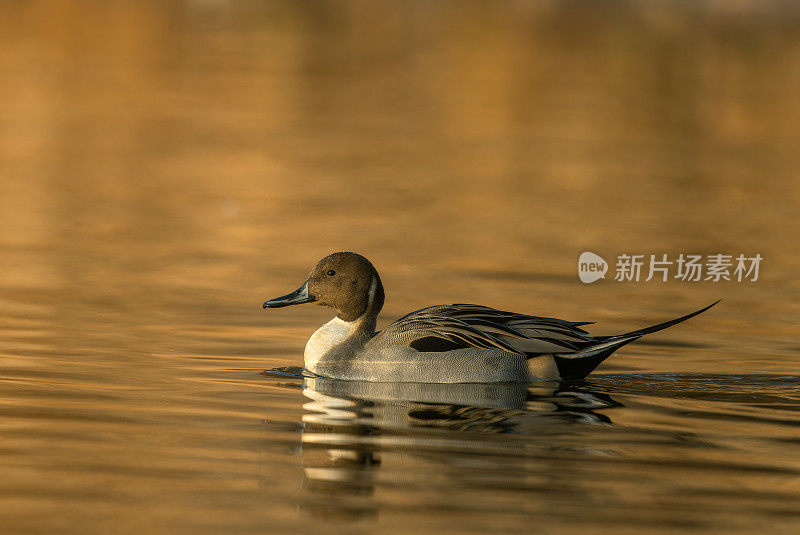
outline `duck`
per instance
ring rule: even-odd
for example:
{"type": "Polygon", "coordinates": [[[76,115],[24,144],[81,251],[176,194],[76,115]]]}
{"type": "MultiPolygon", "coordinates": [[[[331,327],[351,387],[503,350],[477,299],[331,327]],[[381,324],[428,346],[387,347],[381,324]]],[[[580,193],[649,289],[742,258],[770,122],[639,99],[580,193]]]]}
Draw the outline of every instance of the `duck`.
{"type": "Polygon", "coordinates": [[[644,336],[678,324],[706,311],[720,301],[684,316],[651,326],[618,335],[594,336],[582,328],[594,322],[577,322],[504,311],[486,306],[471,304],[434,305],[412,312],[396,320],[381,331],[376,331],[377,319],[385,300],[384,288],[377,270],[367,258],[354,252],[335,252],[325,257],[314,266],[305,282],[293,292],[264,302],[263,309],[269,309],[311,303],[335,309],[336,316],[314,332],[304,348],[304,368],[313,376],[342,380],[405,383],[526,383],[540,381],[581,381],[619,348],[644,336]]]}

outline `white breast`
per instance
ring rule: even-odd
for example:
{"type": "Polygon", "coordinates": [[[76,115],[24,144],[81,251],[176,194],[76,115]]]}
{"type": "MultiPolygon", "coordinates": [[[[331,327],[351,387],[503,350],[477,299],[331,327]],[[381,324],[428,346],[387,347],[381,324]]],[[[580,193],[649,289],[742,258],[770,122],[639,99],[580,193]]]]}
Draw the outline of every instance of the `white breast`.
{"type": "Polygon", "coordinates": [[[345,341],[354,334],[359,324],[358,320],[351,322],[347,322],[337,317],[322,326],[311,336],[306,345],[304,355],[304,362],[306,369],[313,372],[318,362],[331,350],[345,341]]]}

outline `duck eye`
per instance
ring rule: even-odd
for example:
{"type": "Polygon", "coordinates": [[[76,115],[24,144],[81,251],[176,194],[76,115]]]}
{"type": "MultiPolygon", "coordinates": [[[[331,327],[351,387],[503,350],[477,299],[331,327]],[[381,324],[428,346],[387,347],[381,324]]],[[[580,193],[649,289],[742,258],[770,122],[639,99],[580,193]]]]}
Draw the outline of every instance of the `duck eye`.
{"type": "Polygon", "coordinates": [[[328,270],[327,273],[328,276],[333,276],[337,273],[333,270],[328,270]]]}

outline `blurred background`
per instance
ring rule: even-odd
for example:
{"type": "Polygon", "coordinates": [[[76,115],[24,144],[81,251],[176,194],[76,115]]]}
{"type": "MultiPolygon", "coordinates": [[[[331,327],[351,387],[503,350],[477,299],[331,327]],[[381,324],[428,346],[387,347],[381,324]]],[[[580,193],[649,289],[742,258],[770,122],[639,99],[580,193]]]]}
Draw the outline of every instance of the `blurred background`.
{"type": "Polygon", "coordinates": [[[296,422],[301,411],[298,395],[266,391],[256,373],[264,368],[301,365],[304,340],[331,314],[314,306],[262,312],[261,302],[295,289],[318,259],[336,250],[354,250],[373,260],[388,293],[381,325],[421,306],[447,302],[473,302],[526,313],[597,322],[596,335],[628,330],[692,311],[723,297],[722,304],[686,324],[620,352],[599,371],[800,374],[798,255],[800,179],[800,5],[791,1],[442,1],[343,2],[6,0],[0,6],[0,372],[8,475],[0,485],[6,519],[21,532],[58,531],[66,520],[83,531],[257,529],[265,519],[289,527],[295,515],[288,502],[268,511],[248,493],[223,497],[217,484],[185,475],[231,470],[230,488],[250,489],[240,463],[256,454],[269,474],[289,469],[281,456],[296,437],[288,423],[265,453],[254,453],[246,440],[228,457],[212,450],[224,468],[206,466],[214,434],[198,439],[206,449],[186,451],[185,418],[202,416],[246,434],[260,417],[296,422]],[[585,250],[611,260],[626,254],[762,254],[758,282],[578,282],[577,258],[585,250]],[[141,518],[132,511],[155,502],[166,504],[141,518]],[[91,516],[70,505],[80,498],[95,510],[91,516]]]}

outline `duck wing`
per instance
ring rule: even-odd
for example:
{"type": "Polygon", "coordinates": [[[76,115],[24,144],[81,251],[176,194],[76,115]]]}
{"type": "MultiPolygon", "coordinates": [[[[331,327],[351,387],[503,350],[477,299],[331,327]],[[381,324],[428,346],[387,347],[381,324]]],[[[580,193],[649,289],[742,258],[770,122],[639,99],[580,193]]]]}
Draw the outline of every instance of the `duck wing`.
{"type": "Polygon", "coordinates": [[[411,313],[399,319],[387,327],[381,334],[385,337],[404,343],[421,352],[436,352],[467,348],[500,349],[529,357],[547,353],[576,351],[595,341],[591,335],[579,327],[589,322],[572,322],[553,318],[533,316],[503,311],[480,305],[464,304],[452,304],[428,307],[411,313]]]}
{"type": "Polygon", "coordinates": [[[479,305],[460,304],[435,306],[419,310],[401,318],[387,327],[380,338],[391,343],[404,343],[421,352],[439,352],[470,348],[501,349],[531,358],[547,354],[553,355],[561,379],[579,379],[584,377],[619,348],[645,335],[663,330],[700,314],[718,303],[718,301],[699,310],[671,320],[623,334],[607,336],[593,336],[579,327],[591,322],[572,322],[555,318],[531,316],[502,311],[479,305]]]}

